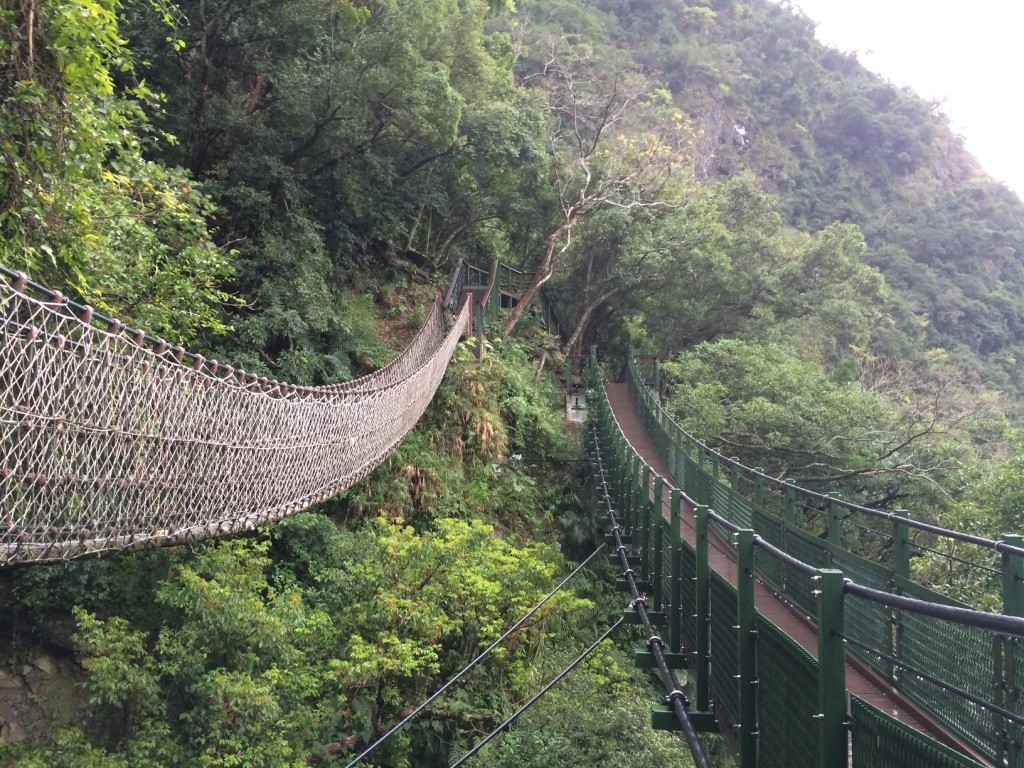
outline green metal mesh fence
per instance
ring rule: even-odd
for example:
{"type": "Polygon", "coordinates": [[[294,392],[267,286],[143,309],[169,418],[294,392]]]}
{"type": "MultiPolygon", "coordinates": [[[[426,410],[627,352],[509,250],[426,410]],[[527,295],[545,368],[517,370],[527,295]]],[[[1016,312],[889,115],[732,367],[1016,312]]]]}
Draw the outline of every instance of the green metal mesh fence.
{"type": "Polygon", "coordinates": [[[980,764],[938,743],[910,727],[889,716],[854,694],[851,700],[853,768],[969,768],[983,768],[980,764]]]}
{"type": "MultiPolygon", "coordinates": [[[[786,524],[784,528],[784,540],[785,544],[782,548],[789,554],[804,562],[817,568],[827,567],[828,559],[828,553],[824,541],[790,525],[786,524]]],[[[817,603],[813,583],[806,579],[794,580],[790,579],[787,583],[785,593],[797,605],[809,614],[814,615],[817,603]]]]}
{"type": "Polygon", "coordinates": [[[697,467],[694,479],[693,499],[699,504],[710,506],[713,499],[713,488],[714,482],[710,474],[702,467],[697,467]]]}
{"type": "Polygon", "coordinates": [[[739,707],[738,684],[735,676],[738,672],[738,645],[736,632],[737,608],[736,590],[724,579],[713,571],[710,575],[710,597],[709,601],[710,623],[709,636],[711,667],[711,687],[726,708],[734,723],[739,720],[739,707]]]}
{"type": "Polygon", "coordinates": [[[730,491],[730,517],[734,523],[744,528],[753,528],[754,509],[752,503],[736,491],[730,491]]]}
{"type": "MultiPolygon", "coordinates": [[[[777,589],[784,592],[786,588],[786,581],[790,569],[784,567],[782,563],[759,548],[755,548],[755,568],[762,577],[770,584],[777,589]]],[[[782,521],[774,517],[761,512],[754,512],[754,526],[760,536],[768,543],[781,549],[784,547],[783,535],[784,529],[782,521]]]]}
{"type": "MultiPolygon", "coordinates": [[[[949,689],[957,687],[983,700],[1018,711],[1024,683],[1024,659],[1007,638],[956,624],[911,615],[848,595],[845,612],[845,632],[854,643],[897,657],[923,674],[892,670],[893,663],[867,651],[856,652],[887,679],[897,674],[901,690],[993,762],[1002,760],[1007,745],[1019,740],[1019,729],[949,689]],[[945,681],[944,685],[927,680],[930,675],[945,681]]],[[[755,474],[737,480],[746,497],[733,487],[737,482],[715,464],[721,457],[705,453],[669,419],[654,414],[658,405],[641,384],[630,388],[653,441],[684,493],[738,526],[755,529],[762,538],[812,567],[836,567],[857,583],[883,591],[893,591],[893,566],[884,567],[827,542],[826,533],[835,534],[835,518],[830,518],[825,499],[791,489],[763,487],[755,474]]],[[[794,725],[787,721],[800,707],[814,704],[815,681],[794,666],[792,650],[772,630],[762,626],[758,643],[761,766],[813,763],[809,746],[818,744],[802,722],[794,725]]],[[[864,702],[856,703],[854,766],[971,766],[976,765],[893,720],[864,702]]],[[[710,580],[710,625],[711,685],[719,701],[734,721],[738,719],[739,704],[735,590],[721,577],[713,573],[710,580]]],[[[815,583],[755,548],[755,564],[759,574],[810,615],[816,611],[815,583]]],[[[842,523],[842,544],[891,557],[892,533],[873,529],[878,523],[858,524],[846,519],[842,523]]],[[[695,554],[687,544],[681,552],[682,633],[688,644],[694,644],[695,554]]],[[[671,550],[667,532],[661,538],[663,577],[659,585],[666,600],[671,593],[671,550]]],[[[952,603],[932,591],[898,580],[904,594],[931,602],[952,603]]],[[[652,542],[635,536],[634,543],[647,546],[649,562],[652,542]]],[[[712,526],[726,537],[730,534],[721,525],[712,526]]],[[[1014,766],[1024,768],[1023,758],[1014,766]]]]}
{"type": "Polygon", "coordinates": [[[723,517],[731,522],[737,522],[732,517],[732,506],[731,501],[732,493],[730,487],[723,485],[719,480],[711,483],[710,488],[711,492],[710,497],[707,503],[709,507],[723,517]]]}
{"type": "MultiPolygon", "coordinates": [[[[893,652],[891,608],[866,600],[847,600],[845,604],[845,633],[853,639],[889,655],[893,652]]],[[[843,571],[845,575],[862,585],[883,591],[890,591],[892,583],[892,573],[885,567],[839,549],[832,551],[832,566],[843,571]]],[[[886,678],[892,678],[891,664],[876,656],[854,649],[863,660],[886,678]]]]}
{"type": "MultiPolygon", "coordinates": [[[[995,703],[994,681],[996,673],[993,662],[1000,638],[987,631],[933,618],[902,612],[898,619],[898,657],[909,666],[990,703],[995,703]]],[[[898,673],[899,687],[904,694],[924,707],[936,718],[951,727],[985,756],[994,760],[1002,751],[1002,721],[983,708],[914,673],[905,671],[898,673]]],[[[921,587],[905,584],[902,588],[909,596],[934,602],[955,603],[921,587]]]]}
{"type": "Polygon", "coordinates": [[[817,768],[819,757],[818,725],[816,718],[817,662],[807,652],[769,621],[759,615],[757,622],[757,656],[758,768],[817,768]]]}

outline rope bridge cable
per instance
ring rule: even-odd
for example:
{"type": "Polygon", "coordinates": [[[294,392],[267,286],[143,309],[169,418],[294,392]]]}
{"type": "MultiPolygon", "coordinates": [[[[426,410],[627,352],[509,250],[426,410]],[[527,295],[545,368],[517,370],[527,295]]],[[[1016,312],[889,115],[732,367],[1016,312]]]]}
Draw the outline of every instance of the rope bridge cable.
{"type": "Polygon", "coordinates": [[[601,544],[553,589],[520,619],[438,690],[346,765],[345,768],[352,768],[380,746],[395,733],[414,718],[430,704],[449,689],[460,679],[488,657],[500,644],[514,632],[523,626],[527,621],[600,553],[604,551],[606,544],[601,544]]]}
{"type": "Polygon", "coordinates": [[[24,275],[0,268],[10,281],[0,281],[0,565],[68,559],[87,554],[185,542],[252,529],[301,511],[351,486],[379,465],[418,421],[440,383],[456,345],[471,326],[471,309],[467,301],[452,316],[453,296],[435,302],[426,322],[402,354],[381,370],[349,382],[318,387],[305,387],[274,381],[203,358],[100,315],[28,280],[24,275]]]}

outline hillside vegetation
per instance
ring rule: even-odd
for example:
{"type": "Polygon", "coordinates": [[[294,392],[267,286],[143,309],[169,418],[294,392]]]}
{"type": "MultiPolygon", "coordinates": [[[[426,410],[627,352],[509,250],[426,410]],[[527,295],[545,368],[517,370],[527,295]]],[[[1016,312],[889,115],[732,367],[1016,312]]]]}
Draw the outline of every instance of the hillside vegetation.
{"type": "MultiPolygon", "coordinates": [[[[294,0],[183,0],[179,3],[35,0],[0,13],[0,261],[99,309],[259,374],[313,385],[348,379],[384,365],[403,344],[458,257],[483,267],[498,258],[537,275],[527,290],[554,305],[563,335],[556,340],[517,310],[504,313],[482,361],[463,349],[429,414],[382,468],[337,500],[252,536],[139,555],[0,573],[10,666],[1,681],[31,677],[40,646],[66,661],[79,698],[24,697],[36,713],[0,760],[26,765],[301,765],[345,761],[472,658],[591,549],[600,526],[584,497],[580,440],[560,422],[558,393],[541,368],[593,343],[612,361],[632,347],[662,357],[663,400],[694,434],[747,463],[860,501],[993,535],[1021,527],[1016,491],[1022,463],[1013,401],[1021,395],[1024,217],[1020,200],[980,171],[935,105],[877,79],[849,56],[818,45],[810,22],[792,7],[759,0],[294,0]]],[[[600,632],[622,606],[598,567],[545,610],[502,654],[373,759],[380,766],[447,764],[600,632]]],[[[679,743],[645,724],[650,694],[621,651],[628,636],[583,667],[549,705],[476,760],[485,765],[687,764],[679,743]]],[[[919,558],[924,578],[955,578],[919,558]]]]}

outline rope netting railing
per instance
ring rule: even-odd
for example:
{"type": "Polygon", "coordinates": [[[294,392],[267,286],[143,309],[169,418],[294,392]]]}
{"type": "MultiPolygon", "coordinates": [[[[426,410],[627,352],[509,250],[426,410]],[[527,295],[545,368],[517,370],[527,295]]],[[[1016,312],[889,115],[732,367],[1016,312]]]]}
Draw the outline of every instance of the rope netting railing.
{"type": "Polygon", "coordinates": [[[363,378],[321,387],[303,387],[270,380],[189,353],[96,313],[5,269],[0,295],[0,565],[68,559],[85,554],[171,544],[248,530],[296,513],[351,486],[381,463],[418,421],[440,383],[456,346],[472,325],[469,301],[457,308],[461,263],[446,301],[438,300],[414,340],[391,364],[363,378]]]}

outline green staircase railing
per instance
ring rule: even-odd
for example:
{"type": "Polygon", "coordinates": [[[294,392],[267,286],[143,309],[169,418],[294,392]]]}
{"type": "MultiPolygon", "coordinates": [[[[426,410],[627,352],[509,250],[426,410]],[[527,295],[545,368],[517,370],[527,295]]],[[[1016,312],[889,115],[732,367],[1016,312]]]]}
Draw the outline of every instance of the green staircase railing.
{"type": "MultiPolygon", "coordinates": [[[[637,409],[653,442],[680,488],[674,489],[637,455],[619,430],[602,387],[590,393],[598,445],[610,463],[614,501],[633,546],[640,578],[650,583],[653,609],[667,616],[668,651],[689,656],[696,709],[704,711],[713,705],[718,724],[737,746],[741,766],[845,766],[852,752],[854,766],[977,766],[975,762],[854,697],[848,711],[845,694],[845,654],[852,652],[981,757],[994,764],[1024,768],[1020,739],[1024,713],[1020,696],[1024,675],[1017,648],[1024,631],[1024,619],[975,611],[909,580],[909,542],[914,528],[931,536],[964,535],[854,505],[780,482],[718,455],[687,434],[662,410],[631,361],[626,374],[637,409]],[[764,582],[818,621],[819,644],[817,661],[766,618],[755,613],[749,595],[754,579],[764,582]],[[842,546],[850,540],[863,545],[865,528],[887,538],[892,554],[876,563],[842,546]],[[731,549],[738,588],[709,568],[708,542],[731,549]],[[697,537],[692,545],[680,537],[681,515],[692,514],[697,537]],[[865,516],[873,525],[857,524],[855,540],[842,527],[855,514],[865,516]]],[[[1007,607],[1018,606],[1024,553],[1015,538],[994,542],[966,536],[970,543],[1000,554],[1007,607]]],[[[589,373],[596,378],[597,362],[592,355],[589,373]]]]}
{"type": "MultiPolygon", "coordinates": [[[[489,329],[498,323],[500,310],[514,305],[533,279],[533,273],[524,272],[498,261],[493,261],[488,271],[460,259],[455,266],[452,280],[443,302],[450,314],[456,314],[466,292],[473,295],[474,330],[489,329]]],[[[557,337],[560,332],[557,317],[545,294],[541,291],[534,296],[531,307],[546,330],[557,337]]]]}

